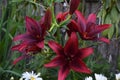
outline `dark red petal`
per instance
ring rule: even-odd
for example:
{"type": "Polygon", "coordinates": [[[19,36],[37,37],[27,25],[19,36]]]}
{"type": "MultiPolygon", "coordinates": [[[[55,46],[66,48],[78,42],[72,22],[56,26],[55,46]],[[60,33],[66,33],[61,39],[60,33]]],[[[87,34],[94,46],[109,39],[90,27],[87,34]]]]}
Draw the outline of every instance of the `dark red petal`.
{"type": "Polygon", "coordinates": [[[62,20],[63,22],[66,18],[67,13],[68,15],[68,11],[63,13],[62,12],[58,13],[56,17],[56,18],[59,24],[62,20]]]}
{"type": "Polygon", "coordinates": [[[13,61],[13,64],[16,65],[16,63],[17,63],[21,60],[25,58],[25,56],[21,56],[19,57],[13,61]]]}
{"type": "Polygon", "coordinates": [[[44,24],[47,29],[49,29],[51,25],[52,19],[52,14],[50,10],[51,9],[47,9],[46,13],[45,14],[44,24]]]}
{"type": "Polygon", "coordinates": [[[86,28],[86,32],[89,33],[95,30],[96,26],[96,23],[88,22],[86,28]]]}
{"type": "Polygon", "coordinates": [[[66,18],[62,17],[63,13],[61,12],[57,14],[56,18],[59,23],[65,19],[66,18]]]}
{"type": "Polygon", "coordinates": [[[38,21],[36,21],[33,19],[27,16],[26,17],[26,26],[27,32],[31,34],[32,35],[36,34],[40,34],[39,31],[40,33],[40,28],[37,22],[38,21]]]}
{"type": "Polygon", "coordinates": [[[89,15],[87,21],[88,24],[89,22],[92,23],[96,23],[96,14],[93,14],[93,13],[89,15]]]}
{"type": "Polygon", "coordinates": [[[30,45],[27,47],[26,48],[26,53],[30,52],[34,52],[35,55],[39,50],[40,53],[41,49],[42,48],[40,48],[34,44],[35,45],[30,45]]]}
{"type": "Polygon", "coordinates": [[[58,74],[58,80],[65,80],[65,79],[69,73],[70,69],[69,66],[65,65],[63,66],[61,66],[59,71],[58,74]]]}
{"type": "Polygon", "coordinates": [[[16,50],[21,52],[25,49],[27,45],[23,43],[22,45],[22,43],[17,45],[16,45],[12,47],[12,50],[16,50]]]}
{"type": "Polygon", "coordinates": [[[71,0],[70,3],[70,9],[69,14],[71,14],[72,15],[78,7],[80,2],[80,0],[71,0]]]}
{"type": "Polygon", "coordinates": [[[105,24],[96,26],[95,27],[88,35],[88,36],[92,36],[97,34],[105,30],[106,29],[110,28],[111,24],[105,24]]]}
{"type": "Polygon", "coordinates": [[[29,35],[25,33],[25,34],[18,35],[13,38],[14,41],[19,40],[32,40],[32,37],[29,35]]]}
{"type": "Polygon", "coordinates": [[[57,43],[53,41],[49,41],[48,44],[51,49],[58,55],[64,55],[64,52],[62,46],[57,43]]]}
{"type": "Polygon", "coordinates": [[[83,48],[78,50],[80,51],[78,52],[80,60],[81,59],[83,59],[87,57],[93,53],[93,48],[83,48]]]}
{"type": "Polygon", "coordinates": [[[71,67],[74,71],[79,72],[86,73],[90,74],[91,72],[91,71],[82,60],[78,59],[80,60],[77,60],[73,62],[70,64],[70,69],[71,67]]]}
{"type": "Polygon", "coordinates": [[[78,32],[78,27],[79,27],[77,23],[73,20],[71,20],[71,22],[66,26],[69,28],[68,32],[67,30],[69,37],[71,33],[74,32],[78,32]]]}
{"type": "Polygon", "coordinates": [[[47,67],[51,67],[50,68],[59,66],[64,65],[64,61],[65,63],[64,58],[58,56],[56,57],[51,61],[43,66],[47,67]]]}
{"type": "Polygon", "coordinates": [[[77,36],[75,32],[72,32],[72,33],[64,48],[64,51],[66,55],[75,55],[77,53],[78,49],[78,40],[77,36]]]}
{"type": "Polygon", "coordinates": [[[77,17],[77,21],[79,26],[79,31],[81,32],[85,32],[86,30],[86,19],[85,18],[80,11],[76,10],[75,12],[77,17]]]}
{"type": "Polygon", "coordinates": [[[37,44],[38,47],[43,49],[44,47],[44,41],[41,41],[38,43],[37,44]]]}
{"type": "Polygon", "coordinates": [[[110,40],[106,38],[102,37],[97,39],[99,40],[106,43],[110,44],[110,40]]]}

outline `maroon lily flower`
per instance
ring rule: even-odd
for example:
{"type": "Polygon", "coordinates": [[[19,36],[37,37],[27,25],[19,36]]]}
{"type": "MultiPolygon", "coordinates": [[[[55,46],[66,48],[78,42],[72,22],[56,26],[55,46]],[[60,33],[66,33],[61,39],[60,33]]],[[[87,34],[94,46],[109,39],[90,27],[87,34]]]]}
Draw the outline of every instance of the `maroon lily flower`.
{"type": "Polygon", "coordinates": [[[12,50],[16,50],[22,52],[23,54],[22,56],[16,59],[13,63],[15,64],[20,60],[21,60],[27,56],[31,55],[29,53],[35,54],[37,52],[41,51],[42,48],[44,48],[44,37],[46,33],[46,30],[49,29],[49,28],[51,24],[51,13],[49,9],[45,12],[47,13],[45,15],[40,21],[40,22],[35,21],[35,20],[27,16],[26,15],[25,21],[26,19],[26,33],[19,35],[15,37],[14,38],[13,40],[15,41],[20,40],[23,42],[19,44],[12,47],[12,50]]]}
{"type": "Polygon", "coordinates": [[[68,35],[69,36],[70,36],[72,32],[78,32],[78,25],[76,21],[72,20],[71,20],[69,24],[67,25],[68,29],[67,31],[68,35]]]}
{"type": "MultiPolygon", "coordinates": [[[[77,30],[78,26],[78,25],[76,21],[75,20],[71,20],[67,25],[68,29],[67,32],[70,37],[70,34],[73,32],[78,32],[78,28],[77,30]]],[[[64,12],[64,13],[61,12],[57,14],[56,18],[58,22],[59,23],[65,20],[67,15],[68,15],[68,12],[64,12]]]]}
{"type": "Polygon", "coordinates": [[[71,0],[70,3],[70,7],[69,14],[71,14],[72,15],[78,7],[80,2],[80,0],[71,0]]]}
{"type": "Polygon", "coordinates": [[[56,18],[58,22],[59,23],[65,20],[67,15],[68,15],[68,11],[66,12],[61,13],[63,12],[61,12],[57,14],[56,18]]]}
{"type": "Polygon", "coordinates": [[[78,39],[76,33],[73,32],[71,35],[64,48],[60,45],[57,43],[53,41],[49,41],[48,44],[49,46],[57,55],[52,61],[46,64],[45,63],[45,67],[51,67],[49,68],[60,66],[60,69],[58,73],[58,80],[65,80],[65,79],[69,73],[69,72],[71,69],[77,72],[87,73],[91,73],[90,69],[88,68],[87,67],[83,61],[82,60],[91,54],[92,54],[93,50],[93,48],[78,48],[78,39]]]}
{"type": "Polygon", "coordinates": [[[77,22],[79,26],[78,27],[78,32],[79,32],[82,39],[85,40],[99,40],[107,43],[111,42],[109,40],[103,37],[98,37],[98,34],[107,29],[110,28],[111,25],[109,24],[97,25],[96,22],[96,15],[95,14],[91,14],[89,15],[87,20],[86,20],[80,11],[76,10],[75,12],[77,17],[77,22]]]}

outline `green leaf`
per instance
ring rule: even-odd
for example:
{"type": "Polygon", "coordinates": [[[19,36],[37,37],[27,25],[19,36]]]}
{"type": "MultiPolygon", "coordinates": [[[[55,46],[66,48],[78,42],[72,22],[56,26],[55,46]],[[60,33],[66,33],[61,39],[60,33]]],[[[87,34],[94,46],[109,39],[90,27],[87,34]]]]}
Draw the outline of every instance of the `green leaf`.
{"type": "Polygon", "coordinates": [[[63,0],[55,0],[55,2],[60,2],[58,3],[65,1],[63,0]]]}
{"type": "Polygon", "coordinates": [[[103,25],[104,21],[106,14],[107,14],[105,9],[103,9],[102,12],[102,23],[103,25]]]}
{"type": "Polygon", "coordinates": [[[116,6],[113,6],[111,11],[110,16],[112,20],[112,23],[116,23],[118,20],[118,12],[116,8],[116,6]]]}
{"type": "MultiPolygon", "coordinates": [[[[110,23],[112,22],[109,14],[107,14],[105,20],[104,24],[105,23],[108,24],[112,24],[110,23]]],[[[103,36],[107,36],[109,32],[109,29],[107,29],[103,31],[102,34],[103,36]]]]}
{"type": "Polygon", "coordinates": [[[10,73],[18,76],[21,77],[21,74],[18,73],[14,71],[10,70],[5,70],[4,72],[10,73]]]}
{"type": "Polygon", "coordinates": [[[23,0],[13,0],[10,2],[21,2],[25,0],[23,0]]]}
{"type": "Polygon", "coordinates": [[[104,4],[105,9],[106,9],[110,8],[112,3],[111,4],[111,0],[105,0],[103,4],[104,4]]]}
{"type": "Polygon", "coordinates": [[[109,30],[108,34],[108,38],[111,39],[114,33],[114,29],[115,27],[116,26],[112,25],[109,30]]]}
{"type": "Polygon", "coordinates": [[[120,13],[120,0],[117,0],[116,5],[117,8],[120,13]]]}
{"type": "Polygon", "coordinates": [[[115,34],[116,32],[116,37],[118,37],[119,33],[119,27],[117,23],[115,25],[115,32],[116,30],[115,34]]]}

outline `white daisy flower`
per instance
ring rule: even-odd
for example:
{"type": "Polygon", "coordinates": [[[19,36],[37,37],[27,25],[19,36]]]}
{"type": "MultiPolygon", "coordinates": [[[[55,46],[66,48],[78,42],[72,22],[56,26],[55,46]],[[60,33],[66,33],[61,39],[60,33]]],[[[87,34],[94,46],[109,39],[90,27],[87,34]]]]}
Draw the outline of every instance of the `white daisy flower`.
{"type": "Polygon", "coordinates": [[[14,77],[11,77],[10,80],[14,80],[14,77]]]}
{"type": "Polygon", "coordinates": [[[99,74],[95,74],[95,76],[96,80],[107,80],[107,77],[103,76],[105,75],[99,74]]]}
{"type": "Polygon", "coordinates": [[[93,78],[89,76],[90,77],[86,77],[85,80],[93,80],[93,78]]]}
{"type": "Polygon", "coordinates": [[[23,73],[21,78],[24,80],[42,80],[44,79],[40,78],[39,79],[40,73],[36,74],[32,71],[33,72],[25,72],[23,73]]]}
{"type": "Polygon", "coordinates": [[[115,75],[116,79],[116,80],[120,80],[120,73],[119,73],[115,75]]]}

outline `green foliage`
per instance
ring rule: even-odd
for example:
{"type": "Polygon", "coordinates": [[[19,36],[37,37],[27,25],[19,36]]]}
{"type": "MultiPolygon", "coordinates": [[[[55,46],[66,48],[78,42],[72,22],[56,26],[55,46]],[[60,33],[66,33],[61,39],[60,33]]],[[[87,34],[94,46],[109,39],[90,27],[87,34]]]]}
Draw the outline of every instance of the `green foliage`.
{"type": "Polygon", "coordinates": [[[103,6],[100,12],[99,11],[98,16],[101,20],[103,25],[104,23],[108,24],[112,24],[111,28],[107,30],[106,30],[102,33],[105,37],[106,35],[110,40],[115,34],[115,36],[117,39],[120,35],[118,30],[120,29],[119,25],[118,27],[120,20],[120,13],[119,8],[120,10],[119,6],[120,8],[119,4],[120,6],[120,1],[118,0],[104,0],[102,1],[103,5],[103,6]]]}

